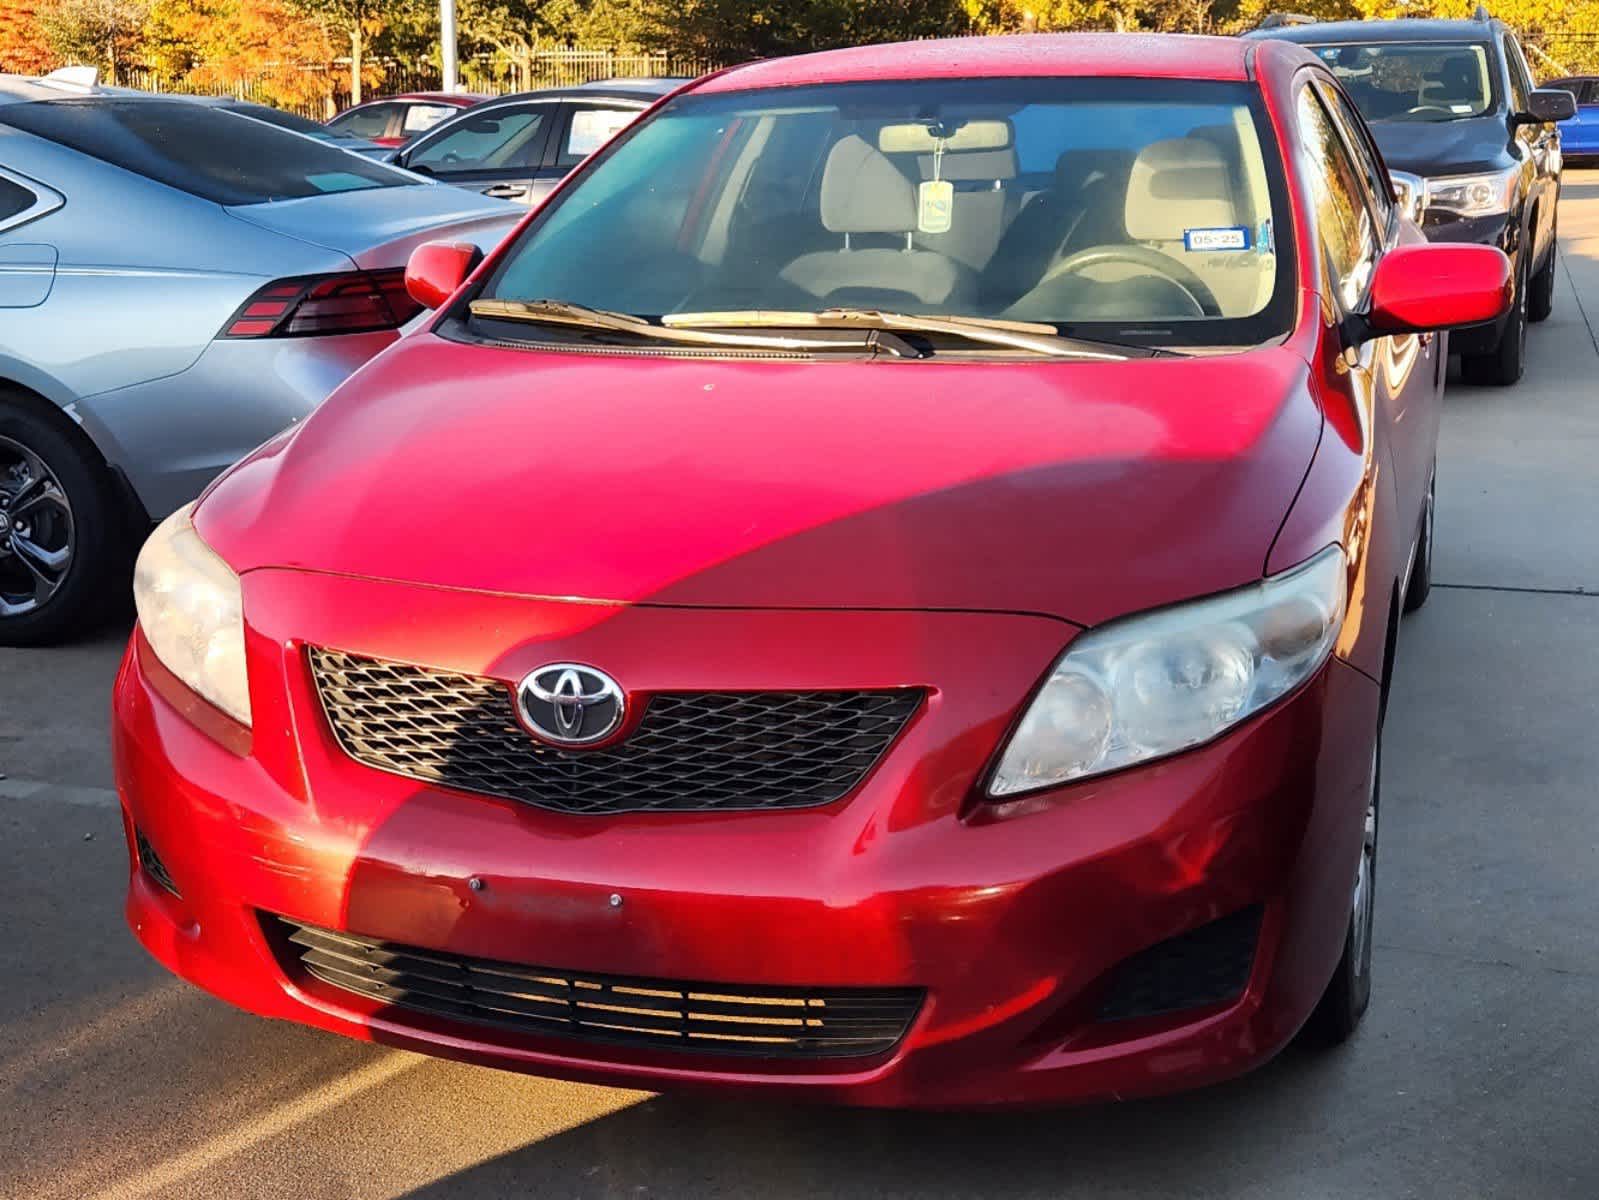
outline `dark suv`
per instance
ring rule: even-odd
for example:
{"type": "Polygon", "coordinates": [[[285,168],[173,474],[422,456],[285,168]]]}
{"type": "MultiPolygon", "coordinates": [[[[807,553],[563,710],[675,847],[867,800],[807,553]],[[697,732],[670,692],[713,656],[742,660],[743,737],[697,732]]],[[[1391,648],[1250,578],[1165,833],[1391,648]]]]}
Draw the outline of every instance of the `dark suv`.
{"type": "Polygon", "coordinates": [[[1431,240],[1487,243],[1501,248],[1512,258],[1517,301],[1500,321],[1451,334],[1451,350],[1460,353],[1467,382],[1511,384],[1523,373],[1527,323],[1545,319],[1552,310],[1556,271],[1556,212],[1562,163],[1556,123],[1574,116],[1576,102],[1568,91],[1534,89],[1524,54],[1511,30],[1481,10],[1472,20],[1403,19],[1382,21],[1322,22],[1276,18],[1246,36],[1285,38],[1308,46],[1333,71],[1366,121],[1395,177],[1396,191],[1431,240]]]}

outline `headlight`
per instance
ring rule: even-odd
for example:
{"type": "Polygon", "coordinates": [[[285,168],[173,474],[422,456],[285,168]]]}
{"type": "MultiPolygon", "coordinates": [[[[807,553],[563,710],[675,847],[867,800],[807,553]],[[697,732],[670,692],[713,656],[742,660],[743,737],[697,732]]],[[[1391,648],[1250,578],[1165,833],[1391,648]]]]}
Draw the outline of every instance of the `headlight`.
{"type": "Polygon", "coordinates": [[[1475,175],[1428,178],[1426,185],[1426,208],[1443,210],[1462,216],[1485,216],[1507,213],[1510,209],[1519,182],[1520,168],[1516,167],[1504,171],[1475,175]]]}
{"type": "Polygon", "coordinates": [[[251,716],[245,660],[241,591],[238,577],[200,538],[190,521],[191,504],[165,519],[144,544],[135,566],[134,593],[139,622],[148,643],[161,662],[183,683],[239,722],[249,726],[251,716]]]}
{"type": "Polygon", "coordinates": [[[1347,592],[1346,559],[1335,545],[1296,568],[1243,589],[1107,624],[1077,638],[1058,662],[1013,733],[989,785],[990,796],[1005,797],[1122,768],[1201,744],[1258,712],[1302,683],[1324,662],[1342,626],[1347,592]]]}

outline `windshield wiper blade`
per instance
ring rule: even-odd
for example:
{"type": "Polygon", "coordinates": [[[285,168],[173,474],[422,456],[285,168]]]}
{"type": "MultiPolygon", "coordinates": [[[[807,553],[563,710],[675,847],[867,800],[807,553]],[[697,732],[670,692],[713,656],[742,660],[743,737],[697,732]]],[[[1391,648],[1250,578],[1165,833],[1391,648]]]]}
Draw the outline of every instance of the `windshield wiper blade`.
{"type": "Polygon", "coordinates": [[[478,298],[469,305],[472,315],[484,318],[561,325],[626,334],[659,341],[710,347],[742,347],[804,352],[856,349],[883,352],[897,357],[922,358],[923,353],[883,327],[851,329],[842,325],[815,327],[836,336],[805,336],[770,334],[746,334],[654,323],[636,315],[549,299],[522,301],[478,298]]]}
{"type": "Polygon", "coordinates": [[[1130,355],[1121,347],[1063,337],[1050,324],[970,316],[933,316],[863,308],[835,307],[815,312],[799,311],[752,310],[668,314],[662,318],[663,327],[687,329],[786,327],[811,328],[867,328],[903,332],[943,334],[981,343],[1006,347],[1053,357],[1107,361],[1125,361],[1130,355]]]}

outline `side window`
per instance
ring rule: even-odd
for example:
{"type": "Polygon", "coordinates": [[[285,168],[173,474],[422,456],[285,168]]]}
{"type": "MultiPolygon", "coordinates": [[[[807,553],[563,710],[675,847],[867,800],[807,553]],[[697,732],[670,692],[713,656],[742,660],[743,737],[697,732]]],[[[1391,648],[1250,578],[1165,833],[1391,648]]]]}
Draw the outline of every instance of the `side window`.
{"type": "Polygon", "coordinates": [[[1394,204],[1392,183],[1361,119],[1347,97],[1338,89],[1323,84],[1318,88],[1334,123],[1351,151],[1356,169],[1365,182],[1369,201],[1377,214],[1380,235],[1385,234],[1394,204]]]}
{"type": "Polygon", "coordinates": [[[1299,132],[1307,177],[1313,196],[1317,231],[1340,301],[1346,310],[1357,309],[1365,295],[1376,260],[1378,246],[1371,215],[1363,199],[1363,188],[1345,147],[1315,92],[1308,86],[1300,90],[1297,104],[1299,132]]]}
{"type": "Polygon", "coordinates": [[[5,178],[0,178],[0,227],[13,218],[33,207],[36,201],[35,193],[5,178]]]}
{"type": "Polygon", "coordinates": [[[372,138],[385,136],[396,106],[389,104],[373,104],[354,109],[333,119],[328,125],[340,132],[357,137],[372,138]]]}
{"type": "Polygon", "coordinates": [[[641,110],[593,107],[581,107],[574,104],[555,164],[559,168],[571,168],[603,145],[616,133],[630,124],[639,116],[641,110]]]}
{"type": "Polygon", "coordinates": [[[487,112],[468,111],[468,115],[420,145],[407,157],[405,165],[413,170],[448,171],[494,170],[529,166],[542,148],[550,104],[495,108],[487,112]]]}
{"type": "Polygon", "coordinates": [[[401,127],[401,134],[412,135],[431,129],[446,118],[459,110],[453,106],[445,105],[411,104],[405,107],[401,127]]]}
{"type": "Polygon", "coordinates": [[[1524,111],[1528,108],[1531,86],[1530,77],[1520,48],[1513,36],[1505,34],[1502,43],[1504,48],[1510,81],[1511,105],[1513,111],[1524,111]]]}

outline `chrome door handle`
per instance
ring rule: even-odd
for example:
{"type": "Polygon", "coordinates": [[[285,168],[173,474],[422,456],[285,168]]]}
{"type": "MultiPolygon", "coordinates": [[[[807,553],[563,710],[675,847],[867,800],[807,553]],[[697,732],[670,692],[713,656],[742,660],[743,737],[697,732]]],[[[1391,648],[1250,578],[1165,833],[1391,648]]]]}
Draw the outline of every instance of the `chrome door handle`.
{"type": "Polygon", "coordinates": [[[530,189],[527,185],[509,184],[500,184],[484,189],[483,194],[488,197],[512,200],[522,200],[528,196],[530,189]]]}

